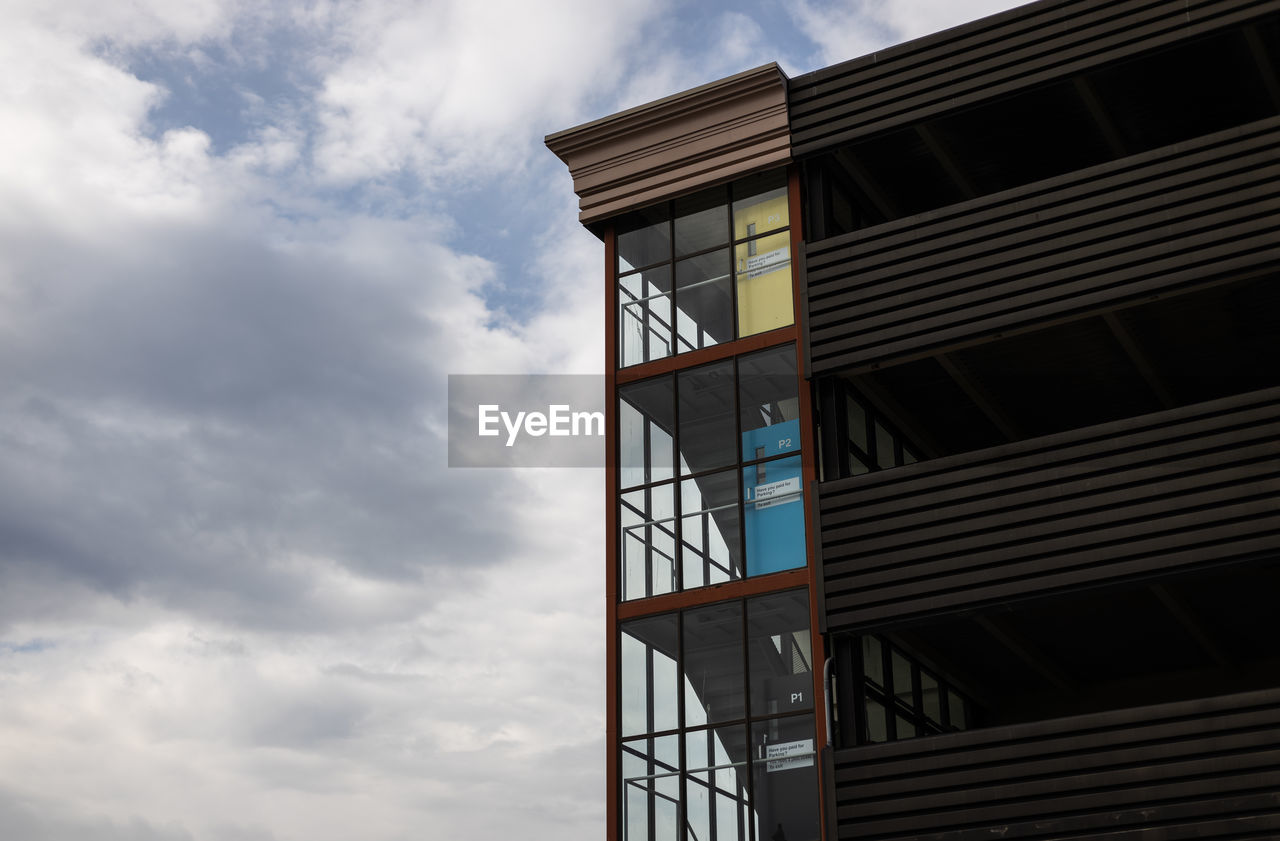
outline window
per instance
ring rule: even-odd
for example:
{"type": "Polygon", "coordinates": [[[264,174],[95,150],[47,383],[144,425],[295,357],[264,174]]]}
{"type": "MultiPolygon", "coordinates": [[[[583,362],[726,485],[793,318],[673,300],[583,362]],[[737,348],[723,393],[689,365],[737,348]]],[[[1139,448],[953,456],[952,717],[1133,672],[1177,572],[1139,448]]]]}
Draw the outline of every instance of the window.
{"type": "Polygon", "coordinates": [[[856,655],[853,665],[860,673],[858,684],[859,705],[857,741],[862,744],[899,740],[943,732],[968,729],[970,725],[971,705],[958,691],[900,649],[877,636],[864,635],[854,648],[856,655]]]}
{"type": "Polygon", "coordinates": [[[719,344],[792,324],[794,320],[792,290],[788,200],[786,173],[779,169],[624,216],[616,227],[619,357],[623,367],[719,344]]]}
{"type": "Polygon", "coordinates": [[[819,413],[823,430],[823,480],[843,478],[915,463],[919,458],[916,449],[860,394],[841,378],[829,378],[820,383],[818,391],[820,398],[819,413]]]}
{"type": "Polygon", "coordinates": [[[622,600],[650,597],[803,566],[806,562],[798,385],[794,345],[785,345],[619,387],[619,507],[622,600]]]}
{"type": "Polygon", "coordinates": [[[622,767],[621,793],[623,837],[627,841],[659,839],[738,841],[773,838],[780,830],[789,841],[817,841],[818,829],[812,657],[807,590],[796,590],[713,604],[622,623],[621,639],[622,767]]]}

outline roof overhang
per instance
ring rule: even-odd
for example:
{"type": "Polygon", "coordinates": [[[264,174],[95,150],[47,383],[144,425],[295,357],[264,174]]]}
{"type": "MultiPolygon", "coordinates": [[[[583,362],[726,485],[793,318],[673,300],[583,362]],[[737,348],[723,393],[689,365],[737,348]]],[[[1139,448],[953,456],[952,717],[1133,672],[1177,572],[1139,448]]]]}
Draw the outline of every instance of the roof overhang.
{"type": "Polygon", "coordinates": [[[787,108],[787,78],[776,63],[772,63],[545,137],[546,144],[569,168],[580,203],[580,221],[587,226],[623,212],[791,160],[787,108]]]}

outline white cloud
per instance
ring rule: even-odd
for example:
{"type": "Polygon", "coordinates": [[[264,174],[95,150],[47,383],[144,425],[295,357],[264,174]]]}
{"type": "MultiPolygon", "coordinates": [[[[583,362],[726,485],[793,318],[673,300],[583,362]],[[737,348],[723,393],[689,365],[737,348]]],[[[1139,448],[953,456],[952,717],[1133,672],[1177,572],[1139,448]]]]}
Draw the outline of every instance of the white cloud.
{"type": "Polygon", "coordinates": [[[326,74],[321,100],[323,130],[316,161],[325,174],[339,181],[381,176],[407,169],[429,179],[477,172],[488,174],[519,168],[535,148],[529,141],[580,118],[581,103],[591,92],[609,88],[635,60],[636,36],[646,21],[661,13],[662,4],[630,0],[610,4],[606,14],[592,0],[562,0],[533,4],[516,0],[476,3],[454,1],[431,3],[375,3],[354,5],[342,28],[349,35],[349,54],[326,74]]]}
{"type": "Polygon", "coordinates": [[[899,43],[933,33],[1024,4],[1027,0],[799,0],[789,8],[797,25],[819,48],[818,67],[859,57],[899,43]]]}
{"type": "MultiPolygon", "coordinates": [[[[153,137],[148,121],[167,92],[122,70],[115,50],[95,50],[91,19],[75,6],[54,21],[34,10],[0,36],[0,56],[38,71],[0,80],[0,120],[19,129],[0,139],[0,371],[8,387],[0,400],[0,693],[0,744],[0,835],[70,839],[390,839],[440,836],[558,838],[598,835],[602,716],[600,533],[599,475],[445,471],[441,417],[446,372],[598,368],[599,333],[598,244],[578,228],[562,191],[547,209],[547,238],[528,251],[528,283],[544,284],[555,305],[521,325],[495,318],[479,293],[496,278],[494,263],[449,247],[457,223],[411,200],[394,218],[347,206],[311,179],[305,119],[266,125],[222,155],[204,131],[180,126],[153,137]],[[505,812],[484,806],[523,791],[505,812]]],[[[496,76],[468,94],[438,91],[445,123],[464,121],[476,97],[514,111],[505,117],[478,113],[454,135],[429,121],[414,131],[440,132],[446,151],[463,156],[479,132],[537,148],[528,126],[508,126],[541,108],[576,113],[587,83],[564,90],[565,68],[533,68],[527,81],[510,65],[516,89],[506,92],[496,76]]],[[[166,17],[162,6],[114,9],[100,35],[130,46],[225,37],[238,23],[225,13],[166,17]]],[[[376,119],[371,103],[346,101],[357,113],[376,119]]],[[[412,160],[417,136],[394,136],[412,160]]],[[[395,35],[366,32],[370,44],[396,43],[395,35]]],[[[473,63],[494,45],[469,43],[473,63]]]]}

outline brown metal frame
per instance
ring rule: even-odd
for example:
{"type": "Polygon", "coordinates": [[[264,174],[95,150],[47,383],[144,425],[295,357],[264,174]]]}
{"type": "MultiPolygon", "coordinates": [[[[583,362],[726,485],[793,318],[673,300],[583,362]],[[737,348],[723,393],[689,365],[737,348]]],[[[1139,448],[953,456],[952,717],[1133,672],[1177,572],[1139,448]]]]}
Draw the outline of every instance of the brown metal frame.
{"type": "Polygon", "coordinates": [[[606,549],[605,553],[606,573],[605,607],[607,639],[606,652],[606,804],[607,838],[611,841],[618,841],[618,782],[620,771],[618,744],[619,731],[618,658],[618,562],[617,543],[618,515],[615,501],[618,491],[616,414],[617,366],[618,356],[616,319],[614,313],[617,306],[615,242],[612,225],[603,228],[606,288],[605,293],[605,412],[606,426],[605,447],[606,549]]]}

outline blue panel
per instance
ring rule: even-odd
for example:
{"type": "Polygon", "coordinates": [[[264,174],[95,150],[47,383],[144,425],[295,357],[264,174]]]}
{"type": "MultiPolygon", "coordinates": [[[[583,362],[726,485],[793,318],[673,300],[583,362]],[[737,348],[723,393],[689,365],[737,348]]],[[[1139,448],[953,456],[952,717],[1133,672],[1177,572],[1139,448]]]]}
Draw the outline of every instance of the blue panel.
{"type": "MultiPolygon", "coordinates": [[[[748,576],[764,574],[805,566],[804,518],[802,464],[800,457],[791,457],[744,468],[744,517],[746,572],[748,576]]],[[[779,424],[775,429],[789,424],[779,424]]]]}
{"type": "Polygon", "coordinates": [[[789,452],[800,452],[800,421],[796,419],[748,431],[742,434],[742,459],[746,461],[779,455],[789,452]]]}

